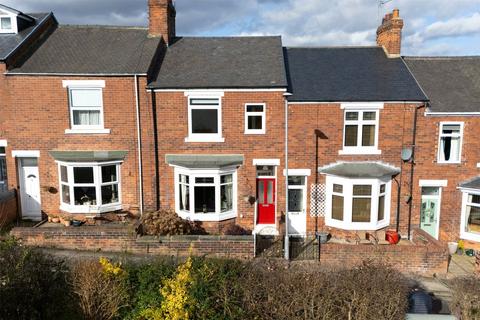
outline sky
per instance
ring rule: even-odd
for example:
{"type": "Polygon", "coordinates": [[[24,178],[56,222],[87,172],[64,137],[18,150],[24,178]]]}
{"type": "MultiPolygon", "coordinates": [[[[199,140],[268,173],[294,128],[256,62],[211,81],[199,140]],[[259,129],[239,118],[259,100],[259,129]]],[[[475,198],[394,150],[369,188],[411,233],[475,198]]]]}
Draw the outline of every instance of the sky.
{"type": "MultiPolygon", "coordinates": [[[[384,14],[396,8],[400,8],[400,13],[405,22],[402,51],[403,55],[480,55],[480,0],[281,0],[176,0],[177,18],[177,36],[226,36],[249,35],[281,35],[285,46],[359,46],[375,44],[375,32],[384,14]],[[380,6],[378,2],[387,2],[380,6]]],[[[61,24],[94,24],[146,26],[148,17],[147,10],[147,0],[0,0],[0,3],[24,12],[53,12],[61,24]]]]}

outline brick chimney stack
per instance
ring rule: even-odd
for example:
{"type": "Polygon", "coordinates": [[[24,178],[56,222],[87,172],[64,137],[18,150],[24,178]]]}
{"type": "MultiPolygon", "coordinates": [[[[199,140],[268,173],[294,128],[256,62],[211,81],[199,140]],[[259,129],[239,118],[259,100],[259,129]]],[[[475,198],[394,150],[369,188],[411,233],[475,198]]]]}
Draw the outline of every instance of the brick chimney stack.
{"type": "Polygon", "coordinates": [[[164,40],[167,45],[171,44],[173,40],[176,36],[175,25],[176,11],[172,0],[148,0],[149,14],[149,35],[152,37],[158,37],[163,36],[164,40]]]}
{"type": "Polygon", "coordinates": [[[392,13],[386,14],[383,20],[381,26],[377,30],[377,45],[382,46],[387,53],[389,57],[399,57],[401,53],[401,49],[402,31],[404,24],[403,20],[400,17],[399,9],[394,9],[392,13]]]}

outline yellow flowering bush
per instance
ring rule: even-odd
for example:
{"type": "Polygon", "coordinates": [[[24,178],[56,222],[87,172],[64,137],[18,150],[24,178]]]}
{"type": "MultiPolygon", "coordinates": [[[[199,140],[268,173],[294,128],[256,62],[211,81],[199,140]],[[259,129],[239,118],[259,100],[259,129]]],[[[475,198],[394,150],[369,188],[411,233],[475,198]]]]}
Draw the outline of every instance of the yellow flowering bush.
{"type": "Polygon", "coordinates": [[[124,272],[122,268],[120,263],[113,263],[106,258],[102,257],[99,260],[99,262],[102,267],[104,274],[111,276],[118,276],[123,275],[124,272]]]}
{"type": "Polygon", "coordinates": [[[160,288],[160,293],[163,297],[163,301],[160,308],[148,308],[141,312],[141,318],[151,320],[187,320],[191,318],[191,310],[194,308],[195,302],[189,291],[193,284],[192,269],[192,259],[190,256],[186,262],[178,266],[176,275],[172,278],[165,280],[161,289],[160,288]]]}

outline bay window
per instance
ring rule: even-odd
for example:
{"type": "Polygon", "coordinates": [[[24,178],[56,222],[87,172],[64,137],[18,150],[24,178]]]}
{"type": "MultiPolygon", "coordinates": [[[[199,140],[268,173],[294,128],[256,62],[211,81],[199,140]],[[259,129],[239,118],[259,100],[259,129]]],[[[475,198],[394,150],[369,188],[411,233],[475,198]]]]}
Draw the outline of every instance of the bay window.
{"type": "Polygon", "coordinates": [[[461,159],[462,140],[463,130],[463,123],[440,123],[439,143],[438,152],[438,163],[460,163],[461,159]]]}
{"type": "Polygon", "coordinates": [[[236,182],[237,178],[235,169],[217,169],[207,170],[180,168],[175,168],[175,205],[177,214],[182,218],[197,221],[219,221],[234,218],[236,217],[236,182]]]}
{"type": "Polygon", "coordinates": [[[60,194],[61,210],[72,213],[99,213],[120,210],[121,208],[120,162],[98,163],[72,163],[58,162],[59,166],[60,194]]]}
{"type": "Polygon", "coordinates": [[[333,176],[327,176],[326,225],[348,230],[377,230],[385,227],[389,225],[390,215],[390,207],[391,177],[362,179],[352,178],[345,178],[333,176]]]}
{"type": "Polygon", "coordinates": [[[461,238],[469,240],[476,241],[480,242],[480,190],[469,190],[463,192],[463,199],[461,223],[461,228],[460,232],[461,238]]]}

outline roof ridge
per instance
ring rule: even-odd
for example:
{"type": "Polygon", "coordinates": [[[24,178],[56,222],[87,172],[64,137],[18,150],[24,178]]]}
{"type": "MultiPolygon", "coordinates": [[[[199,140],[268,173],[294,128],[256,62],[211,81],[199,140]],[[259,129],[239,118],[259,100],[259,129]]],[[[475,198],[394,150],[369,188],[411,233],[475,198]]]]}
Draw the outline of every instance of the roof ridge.
{"type": "Polygon", "coordinates": [[[379,48],[380,50],[380,47],[374,45],[368,46],[369,45],[361,46],[357,46],[353,45],[351,46],[345,45],[347,46],[297,46],[286,46],[284,47],[288,50],[289,49],[358,49],[369,48],[373,49],[374,48],[379,48]]]}
{"type": "Polygon", "coordinates": [[[465,59],[463,60],[476,59],[480,59],[480,55],[468,55],[464,56],[403,56],[404,59],[409,60],[458,60],[465,59]]]}
{"type": "Polygon", "coordinates": [[[106,25],[94,25],[96,24],[88,25],[83,25],[67,24],[66,24],[59,25],[59,28],[90,28],[115,29],[119,29],[138,30],[148,30],[148,28],[147,27],[137,26],[126,26],[106,25]]]}
{"type": "Polygon", "coordinates": [[[264,36],[243,36],[239,35],[239,36],[234,35],[232,36],[177,36],[177,38],[182,39],[229,39],[233,39],[240,38],[238,39],[245,38],[281,38],[281,36],[280,35],[264,36]]]}

